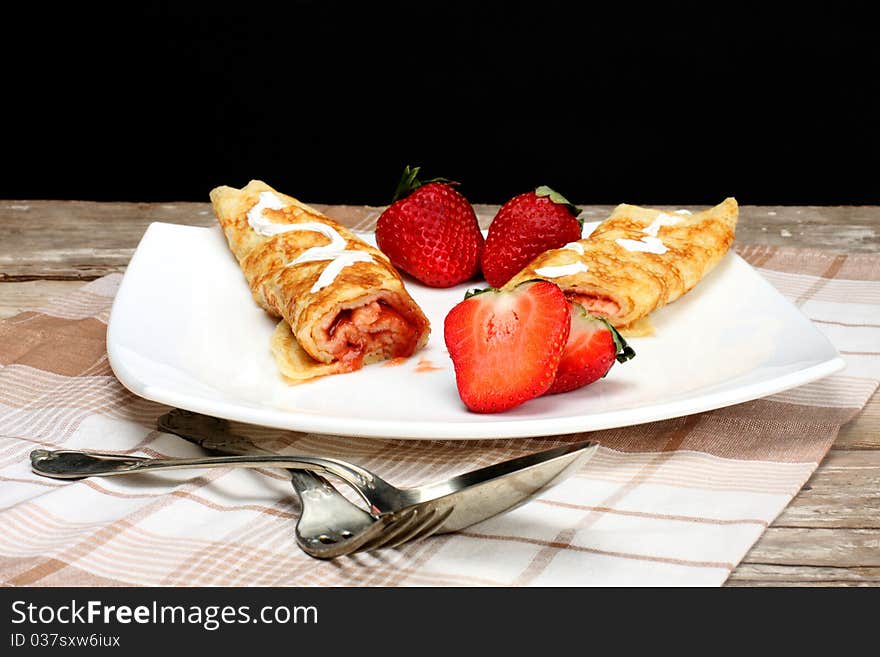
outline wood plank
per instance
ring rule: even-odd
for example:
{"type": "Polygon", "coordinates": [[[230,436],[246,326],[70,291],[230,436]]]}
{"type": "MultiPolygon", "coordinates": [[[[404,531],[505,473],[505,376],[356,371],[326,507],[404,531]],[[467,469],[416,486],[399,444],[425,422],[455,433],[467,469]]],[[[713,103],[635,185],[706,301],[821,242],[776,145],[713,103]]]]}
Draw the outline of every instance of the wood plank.
{"type": "Polygon", "coordinates": [[[33,310],[43,306],[52,297],[61,297],[82,286],[82,281],[62,280],[58,281],[52,280],[35,280],[23,282],[5,282],[0,285],[0,319],[8,318],[27,310],[33,310]]]}
{"type": "Polygon", "coordinates": [[[126,266],[147,226],[154,221],[195,225],[211,225],[215,220],[206,204],[163,204],[21,201],[0,204],[0,280],[27,280],[39,278],[64,279],[94,279],[112,271],[118,271],[126,266]]]}
{"type": "MultiPolygon", "coordinates": [[[[209,203],[141,203],[21,200],[0,202],[0,280],[65,279],[92,279],[125,266],[147,226],[154,221],[201,226],[213,226],[215,221],[209,203]]],[[[880,207],[788,207],[743,206],[737,235],[738,243],[803,246],[846,252],[873,252],[880,248],[880,207]]],[[[362,224],[379,215],[382,207],[324,205],[316,204],[317,208],[350,225],[362,224]]],[[[498,206],[478,203],[475,207],[483,227],[488,226],[498,206]]],[[[586,220],[597,220],[606,217],[612,206],[585,206],[586,220]]]]}
{"type": "Polygon", "coordinates": [[[772,527],[806,528],[880,529],[880,450],[832,450],[826,457],[802,489],[775,521],[772,527]]]}
{"type": "Polygon", "coordinates": [[[853,420],[842,426],[834,445],[835,449],[880,449],[880,391],[877,391],[859,414],[853,420]]]}
{"type": "Polygon", "coordinates": [[[880,529],[824,528],[792,528],[770,526],[742,561],[746,564],[794,565],[807,566],[857,568],[880,568],[880,529]]]}
{"type": "Polygon", "coordinates": [[[868,567],[816,567],[742,563],[732,574],[724,586],[733,587],[773,586],[781,587],[798,586],[880,586],[880,568],[868,567]]]}

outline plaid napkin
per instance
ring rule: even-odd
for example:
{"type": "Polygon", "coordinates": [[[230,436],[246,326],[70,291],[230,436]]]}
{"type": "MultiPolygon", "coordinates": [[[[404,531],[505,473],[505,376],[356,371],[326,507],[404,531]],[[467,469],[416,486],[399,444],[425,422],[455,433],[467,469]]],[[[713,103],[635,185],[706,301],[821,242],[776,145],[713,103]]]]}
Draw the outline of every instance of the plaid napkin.
{"type": "Polygon", "coordinates": [[[270,450],[320,453],[351,459],[403,487],[436,480],[514,456],[589,437],[602,445],[582,471],[525,506],[457,533],[375,553],[319,562],[302,554],[292,536],[298,506],[286,473],[270,470],[177,471],[134,478],[97,478],[64,483],[32,475],[27,454],[34,448],[80,448],[160,457],[196,456],[200,448],[155,430],[157,416],[170,409],[130,394],[114,379],[105,350],[106,322],[121,275],[110,275],[40,309],[0,322],[0,575],[3,585],[60,586],[168,585],[173,586],[453,586],[720,585],[815,470],[844,423],[853,418],[874,393],[880,378],[878,355],[880,257],[745,246],[739,252],[824,331],[847,359],[847,369],[824,380],[753,402],[667,421],[573,436],[475,441],[422,441],[357,439],[234,426],[270,450]]]}

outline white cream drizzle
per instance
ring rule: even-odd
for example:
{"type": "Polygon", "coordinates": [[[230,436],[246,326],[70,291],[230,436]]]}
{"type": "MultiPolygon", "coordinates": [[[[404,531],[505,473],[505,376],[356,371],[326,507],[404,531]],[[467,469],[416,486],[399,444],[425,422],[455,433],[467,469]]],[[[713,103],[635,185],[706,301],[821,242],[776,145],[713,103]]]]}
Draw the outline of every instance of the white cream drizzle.
{"type": "Polygon", "coordinates": [[[641,230],[646,236],[639,240],[635,240],[619,238],[615,240],[617,244],[630,251],[642,252],[656,254],[660,255],[666,253],[668,249],[658,236],[658,232],[661,227],[674,225],[680,221],[680,218],[663,212],[660,212],[651,224],[641,230]]]}
{"type": "Polygon", "coordinates": [[[555,278],[573,275],[582,272],[588,271],[587,265],[580,261],[576,261],[565,265],[543,267],[535,269],[535,273],[541,277],[550,278],[555,278]]]}
{"type": "Polygon", "coordinates": [[[290,229],[288,224],[277,224],[268,220],[264,215],[263,211],[267,209],[279,210],[284,207],[283,201],[276,195],[270,192],[261,192],[258,201],[247,213],[248,222],[251,228],[257,233],[264,236],[274,236],[286,232],[290,229]]]}
{"type": "Polygon", "coordinates": [[[254,231],[261,235],[270,237],[288,232],[299,231],[317,232],[330,240],[329,244],[309,248],[285,266],[289,266],[309,262],[330,261],[309,291],[314,294],[334,281],[342,269],[357,262],[368,262],[373,261],[372,255],[364,251],[346,250],[347,242],[332,226],[319,222],[306,222],[291,224],[280,224],[269,221],[262,212],[266,209],[281,209],[286,206],[278,196],[270,192],[261,192],[258,201],[247,213],[248,223],[254,231]]]}
{"type": "Polygon", "coordinates": [[[686,215],[692,215],[692,211],[685,209],[679,209],[675,211],[675,214],[686,215]]]}
{"type": "Polygon", "coordinates": [[[653,237],[657,237],[659,229],[664,226],[669,226],[677,224],[681,218],[660,212],[651,224],[645,228],[644,228],[642,232],[653,237]]]}
{"type": "Polygon", "coordinates": [[[584,255],[584,250],[583,246],[578,242],[570,242],[561,247],[563,249],[573,251],[581,255],[584,255]]]}
{"type": "Polygon", "coordinates": [[[346,241],[332,226],[319,222],[304,222],[290,225],[289,231],[302,231],[317,232],[328,238],[330,241],[327,245],[311,247],[305,251],[289,264],[295,264],[333,259],[345,251],[346,241]]]}
{"type": "Polygon", "coordinates": [[[634,251],[657,254],[667,253],[668,249],[658,237],[646,236],[640,240],[618,239],[615,241],[622,247],[630,251],[634,251]]]}
{"type": "Polygon", "coordinates": [[[372,261],[372,256],[368,253],[361,251],[348,250],[341,253],[330,261],[310,290],[313,294],[333,282],[342,269],[356,262],[368,262],[372,261]]]}

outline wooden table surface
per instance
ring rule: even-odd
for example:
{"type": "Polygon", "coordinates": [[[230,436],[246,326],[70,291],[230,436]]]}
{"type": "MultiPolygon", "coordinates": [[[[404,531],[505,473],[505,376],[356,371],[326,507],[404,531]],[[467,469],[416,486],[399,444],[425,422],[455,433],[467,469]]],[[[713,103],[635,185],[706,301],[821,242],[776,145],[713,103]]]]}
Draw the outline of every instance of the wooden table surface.
{"type": "MultiPolygon", "coordinates": [[[[858,417],[843,427],[831,451],[798,495],[759,540],[727,581],[729,586],[780,585],[880,585],[880,395],[875,395],[858,417]]],[[[40,305],[49,297],[64,295],[85,281],[124,269],[149,223],[156,221],[193,225],[214,225],[215,219],[208,203],[138,203],[12,200],[0,202],[0,319],[40,305]]],[[[741,206],[736,243],[819,248],[844,253],[880,253],[880,207],[741,206]]],[[[329,206],[313,204],[336,218],[354,220],[378,215],[382,208],[358,206],[329,206]]],[[[487,226],[498,206],[476,205],[481,224],[487,226]]],[[[611,206],[585,206],[588,220],[606,217],[611,206]]]]}

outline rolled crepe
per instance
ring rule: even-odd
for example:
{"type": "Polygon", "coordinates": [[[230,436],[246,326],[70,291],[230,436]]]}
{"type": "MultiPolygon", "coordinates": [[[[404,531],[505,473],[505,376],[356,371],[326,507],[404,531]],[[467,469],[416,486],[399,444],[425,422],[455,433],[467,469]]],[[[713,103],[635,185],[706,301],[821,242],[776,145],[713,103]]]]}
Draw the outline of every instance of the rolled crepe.
{"type": "Polygon", "coordinates": [[[336,222],[294,198],[280,193],[261,181],[254,180],[242,189],[223,186],[211,190],[210,196],[215,213],[257,303],[272,316],[281,318],[271,340],[271,350],[282,374],[293,384],[326,375],[353,371],[373,362],[409,356],[426,344],[430,330],[428,319],[406,290],[400,276],[381,251],[373,247],[336,222]]]}
{"type": "Polygon", "coordinates": [[[557,283],[569,299],[581,304],[592,314],[603,316],[625,336],[649,335],[654,331],[647,316],[655,310],[674,301],[690,290],[717,264],[733,243],[739,206],[734,198],[728,198],[711,209],[692,214],[685,211],[668,212],[626,204],[622,204],[586,238],[540,254],[504,286],[510,288],[528,280],[543,279],[557,283]]]}

